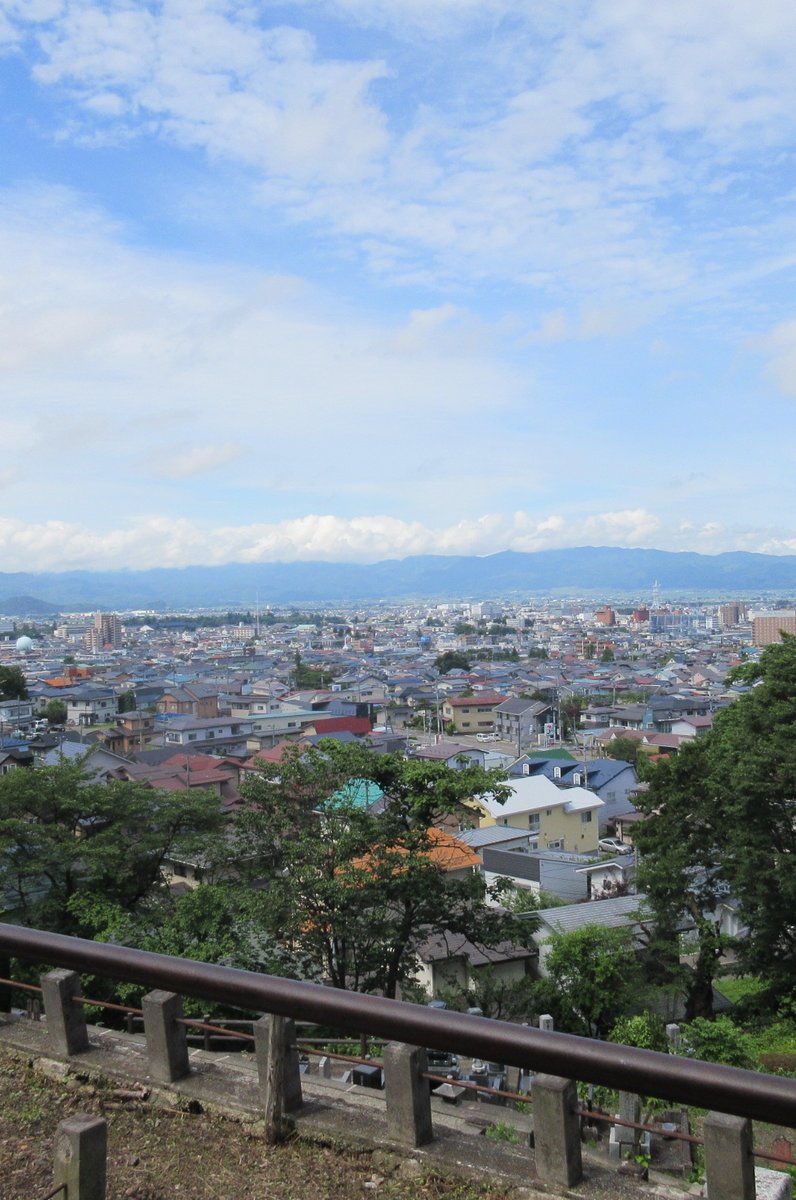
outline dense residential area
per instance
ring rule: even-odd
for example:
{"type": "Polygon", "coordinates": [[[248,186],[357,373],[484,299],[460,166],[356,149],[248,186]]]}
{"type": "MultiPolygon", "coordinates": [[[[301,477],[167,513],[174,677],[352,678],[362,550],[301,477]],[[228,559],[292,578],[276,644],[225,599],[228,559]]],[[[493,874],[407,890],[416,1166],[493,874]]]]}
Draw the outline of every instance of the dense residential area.
{"type": "Polygon", "coordinates": [[[788,1064],[796,1042],[792,859],[796,642],[789,634],[790,610],[735,603],[678,607],[658,605],[489,602],[227,612],[69,614],[52,620],[8,619],[0,649],[0,866],[6,921],[426,1003],[443,1004],[521,1022],[547,1014],[562,1030],[666,1049],[665,1024],[681,1021],[688,1053],[742,1065],[788,1064]]]}

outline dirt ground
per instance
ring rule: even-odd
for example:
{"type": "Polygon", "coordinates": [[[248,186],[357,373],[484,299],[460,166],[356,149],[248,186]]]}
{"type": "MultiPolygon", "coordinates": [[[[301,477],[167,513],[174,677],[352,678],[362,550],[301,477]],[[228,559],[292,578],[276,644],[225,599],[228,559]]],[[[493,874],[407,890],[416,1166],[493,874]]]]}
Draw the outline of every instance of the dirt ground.
{"type": "Polygon", "coordinates": [[[508,1200],[508,1192],[423,1174],[415,1163],[378,1152],[358,1153],[296,1139],[278,1147],[267,1146],[262,1138],[235,1121],[184,1111],[160,1109],[115,1090],[113,1085],[71,1076],[56,1081],[36,1071],[34,1061],[0,1048],[0,1197],[4,1200],[44,1200],[53,1185],[53,1141],[58,1122],[78,1112],[105,1116],[108,1122],[108,1200],[340,1200],[377,1194],[387,1200],[508,1200]]]}

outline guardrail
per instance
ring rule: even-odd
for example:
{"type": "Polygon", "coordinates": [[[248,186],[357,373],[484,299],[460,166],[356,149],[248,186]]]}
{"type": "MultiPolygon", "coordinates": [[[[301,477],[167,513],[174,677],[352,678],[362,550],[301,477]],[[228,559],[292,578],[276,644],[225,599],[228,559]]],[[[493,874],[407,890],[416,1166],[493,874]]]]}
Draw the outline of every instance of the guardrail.
{"type": "MultiPolygon", "coordinates": [[[[189,1069],[184,1048],[185,1026],[178,997],[185,995],[271,1014],[255,1023],[255,1040],[266,1111],[275,1127],[301,1094],[293,1019],[310,1021],[347,1032],[387,1038],[383,1065],[387,1084],[388,1129],[395,1140],[418,1146],[433,1136],[427,1104],[429,1072],[424,1048],[445,1051],[506,1064],[535,1074],[534,1097],[537,1173],[553,1182],[572,1184],[580,1177],[579,1117],[574,1080],[712,1109],[706,1124],[706,1157],[717,1163],[733,1162],[729,1176],[747,1188],[733,1195],[753,1196],[747,1185],[752,1163],[750,1118],[796,1128],[796,1081],[634,1048],[366,995],[14,926],[0,923],[0,955],[139,984],[154,990],[142,1003],[150,1060],[162,1063],[161,1080],[177,1079],[189,1069]]],[[[66,1055],[88,1047],[84,1009],[78,978],[60,970],[45,978],[44,1004],[49,1025],[55,1030],[59,1012],[66,1055]]]]}

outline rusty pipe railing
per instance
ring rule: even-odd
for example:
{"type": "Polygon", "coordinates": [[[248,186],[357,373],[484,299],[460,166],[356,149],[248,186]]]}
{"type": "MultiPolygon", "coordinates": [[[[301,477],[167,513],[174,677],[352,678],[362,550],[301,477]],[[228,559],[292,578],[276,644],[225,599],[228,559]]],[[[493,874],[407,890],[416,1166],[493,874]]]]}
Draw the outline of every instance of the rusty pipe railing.
{"type": "Polygon", "coordinates": [[[542,1072],[796,1128],[796,1080],[787,1079],[569,1035],[312,984],[101,943],[0,923],[0,951],[24,960],[63,967],[213,1001],[314,1022],[352,1032],[370,1034],[409,1044],[483,1058],[531,1071],[542,1072]]]}

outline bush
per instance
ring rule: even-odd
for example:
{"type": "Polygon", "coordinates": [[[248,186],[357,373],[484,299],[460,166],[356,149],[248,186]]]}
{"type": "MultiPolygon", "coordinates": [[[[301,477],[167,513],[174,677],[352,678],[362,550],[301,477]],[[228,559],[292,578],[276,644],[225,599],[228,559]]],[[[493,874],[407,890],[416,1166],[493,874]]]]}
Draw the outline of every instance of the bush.
{"type": "Polygon", "coordinates": [[[728,1017],[720,1016],[712,1020],[697,1018],[682,1028],[682,1053],[699,1060],[755,1070],[757,1066],[752,1039],[739,1028],[728,1017]]]}
{"type": "Polygon", "coordinates": [[[667,1052],[669,1048],[665,1025],[661,1017],[656,1014],[646,1011],[633,1017],[621,1017],[615,1024],[609,1035],[608,1040],[614,1043],[662,1052],[667,1052]]]}

